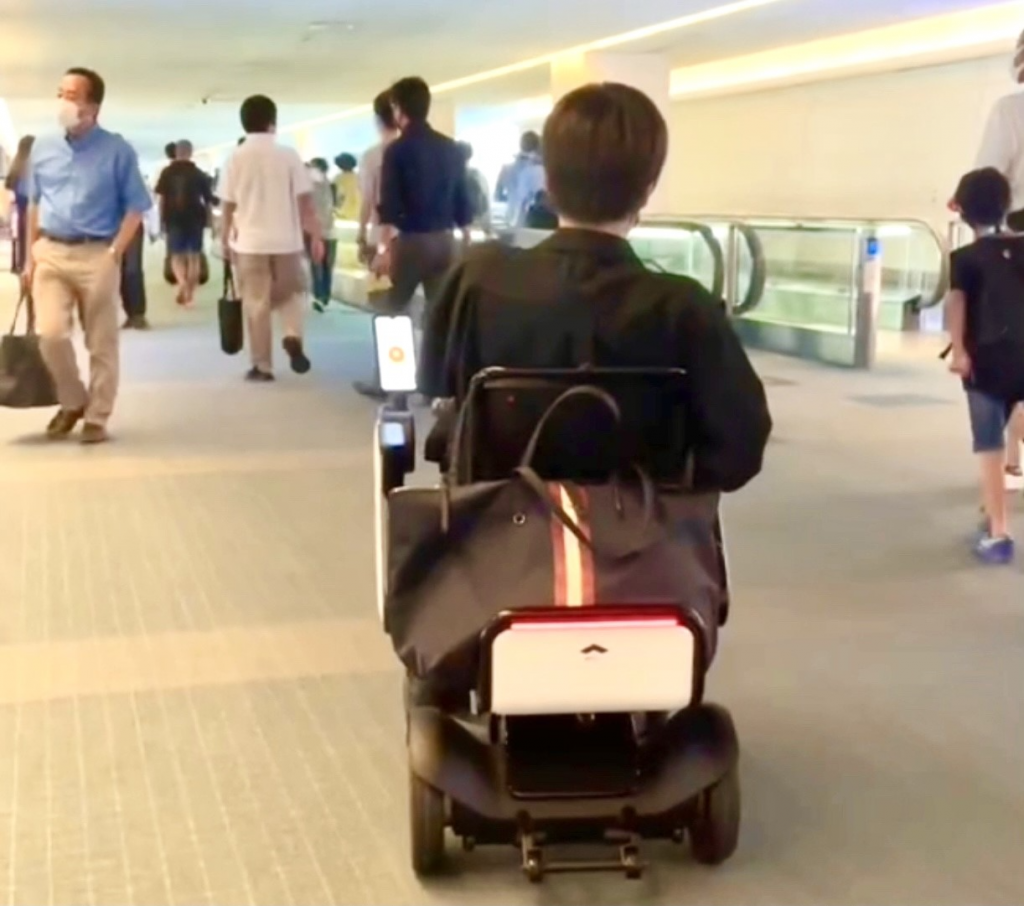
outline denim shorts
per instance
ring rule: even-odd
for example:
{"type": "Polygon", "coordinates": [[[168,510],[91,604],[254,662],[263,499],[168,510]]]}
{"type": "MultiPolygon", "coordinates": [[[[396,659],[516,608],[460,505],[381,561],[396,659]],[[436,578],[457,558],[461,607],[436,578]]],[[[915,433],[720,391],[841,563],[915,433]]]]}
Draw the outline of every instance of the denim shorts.
{"type": "Polygon", "coordinates": [[[1003,451],[1005,444],[1005,433],[1009,419],[1010,406],[1005,402],[973,389],[966,389],[973,442],[974,453],[988,453],[1003,451]]]}
{"type": "Polygon", "coordinates": [[[169,255],[177,255],[198,254],[203,251],[203,240],[204,234],[202,226],[189,226],[167,225],[167,251],[169,255]]]}

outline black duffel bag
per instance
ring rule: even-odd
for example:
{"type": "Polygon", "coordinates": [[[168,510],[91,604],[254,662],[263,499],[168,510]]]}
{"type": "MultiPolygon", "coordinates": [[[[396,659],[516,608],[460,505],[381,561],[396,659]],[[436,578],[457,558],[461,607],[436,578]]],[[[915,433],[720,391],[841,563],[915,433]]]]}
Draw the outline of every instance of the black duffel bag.
{"type": "Polygon", "coordinates": [[[221,350],[228,355],[234,355],[241,351],[244,345],[244,326],[243,303],[236,290],[232,267],[230,261],[224,260],[223,288],[222,295],[218,302],[218,316],[221,350]]]}
{"type": "Polygon", "coordinates": [[[506,480],[398,491],[388,499],[388,579],[384,619],[396,652],[412,675],[464,689],[474,686],[478,664],[478,640],[482,631],[503,612],[534,608],[615,605],[685,605],[702,631],[704,663],[709,663],[715,647],[719,613],[725,597],[725,578],[716,540],[719,495],[656,486],[639,468],[601,484],[547,483],[530,467],[538,442],[554,410],[570,398],[585,395],[598,399],[621,420],[615,399],[595,386],[579,386],[562,393],[537,425],[519,468],[506,480]]]}
{"type": "Polygon", "coordinates": [[[8,334],[0,338],[0,407],[20,409],[54,407],[58,402],[54,381],[42,357],[35,328],[33,301],[29,292],[23,290],[16,307],[14,317],[8,334]],[[19,315],[23,309],[26,313],[26,332],[20,335],[16,333],[19,315]]]}

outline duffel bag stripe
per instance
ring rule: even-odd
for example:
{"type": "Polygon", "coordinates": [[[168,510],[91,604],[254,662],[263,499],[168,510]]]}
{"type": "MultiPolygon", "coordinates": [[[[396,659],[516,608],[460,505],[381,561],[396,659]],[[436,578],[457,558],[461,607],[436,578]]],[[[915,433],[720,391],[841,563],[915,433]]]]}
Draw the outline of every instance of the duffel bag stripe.
{"type": "MultiPolygon", "coordinates": [[[[554,555],[555,607],[576,607],[593,606],[596,600],[594,563],[591,550],[556,517],[551,516],[552,542],[554,555]]],[[[586,538],[590,539],[590,527],[583,515],[586,511],[585,500],[578,504],[573,494],[585,495],[583,488],[575,487],[571,490],[564,484],[551,484],[549,489],[554,499],[586,538]]]]}

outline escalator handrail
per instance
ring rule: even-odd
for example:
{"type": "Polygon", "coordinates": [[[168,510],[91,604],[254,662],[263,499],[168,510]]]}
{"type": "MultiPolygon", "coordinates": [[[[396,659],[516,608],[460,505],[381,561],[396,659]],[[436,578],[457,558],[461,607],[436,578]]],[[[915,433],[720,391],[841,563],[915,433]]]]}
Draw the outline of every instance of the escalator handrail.
{"type": "MultiPolygon", "coordinates": [[[[844,231],[852,229],[870,229],[874,227],[899,226],[920,230],[931,237],[939,253],[938,277],[932,295],[922,300],[920,308],[928,308],[940,304],[948,293],[950,281],[949,243],[930,222],[919,218],[876,218],[812,217],[777,215],[755,215],[739,218],[734,215],[701,214],[689,214],[686,218],[728,224],[746,224],[755,230],[759,227],[798,230],[802,229],[844,231]]],[[[650,220],[651,225],[668,225],[670,221],[657,218],[650,220]]]]}
{"type": "MultiPolygon", "coordinates": [[[[713,266],[712,286],[708,287],[709,291],[717,298],[721,298],[725,284],[725,256],[720,243],[711,228],[706,224],[694,221],[678,221],[674,220],[670,222],[661,222],[655,225],[662,227],[668,227],[699,235],[707,246],[712,258],[713,266]]],[[[665,268],[650,260],[644,259],[645,265],[662,272],[667,272],[665,268]]],[[[638,226],[652,225],[642,221],[638,226]]]]}

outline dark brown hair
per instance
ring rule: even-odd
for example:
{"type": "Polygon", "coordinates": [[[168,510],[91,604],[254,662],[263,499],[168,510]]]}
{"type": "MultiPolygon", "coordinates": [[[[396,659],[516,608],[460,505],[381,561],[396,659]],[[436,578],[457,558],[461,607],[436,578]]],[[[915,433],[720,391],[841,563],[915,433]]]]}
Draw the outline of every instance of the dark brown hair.
{"type": "Polygon", "coordinates": [[[31,135],[25,135],[20,138],[15,155],[9,169],[5,182],[5,187],[13,191],[22,177],[27,173],[35,137],[31,135]]]}
{"type": "Polygon", "coordinates": [[[67,70],[65,74],[71,76],[75,76],[83,78],[89,84],[88,96],[88,100],[98,106],[102,105],[104,101],[106,92],[105,83],[101,76],[95,71],[91,69],[83,67],[72,67],[67,70]]]}
{"type": "Polygon", "coordinates": [[[662,171],[668,151],[668,129],[663,116],[650,98],[639,90],[616,82],[584,86],[566,95],[559,101],[546,121],[543,137],[544,159],[548,190],[557,212],[580,223],[599,224],[619,221],[639,212],[662,171]]]}

